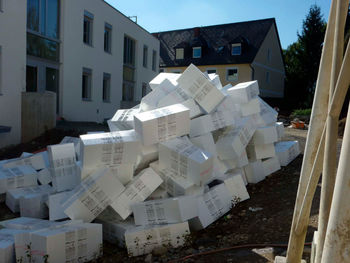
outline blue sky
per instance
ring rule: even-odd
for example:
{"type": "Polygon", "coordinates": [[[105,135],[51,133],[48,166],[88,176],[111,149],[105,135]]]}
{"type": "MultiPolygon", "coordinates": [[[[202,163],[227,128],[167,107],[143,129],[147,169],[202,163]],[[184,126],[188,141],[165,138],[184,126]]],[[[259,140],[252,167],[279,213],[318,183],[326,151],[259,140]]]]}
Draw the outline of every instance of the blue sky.
{"type": "Polygon", "coordinates": [[[301,32],[302,22],[308,12],[311,5],[316,4],[320,6],[322,15],[327,21],[331,0],[216,0],[178,0],[174,1],[166,0],[136,0],[132,1],[118,0],[105,0],[127,16],[137,16],[138,24],[150,32],[156,32],[211,25],[261,19],[275,17],[283,49],[297,40],[297,31],[301,32]]]}

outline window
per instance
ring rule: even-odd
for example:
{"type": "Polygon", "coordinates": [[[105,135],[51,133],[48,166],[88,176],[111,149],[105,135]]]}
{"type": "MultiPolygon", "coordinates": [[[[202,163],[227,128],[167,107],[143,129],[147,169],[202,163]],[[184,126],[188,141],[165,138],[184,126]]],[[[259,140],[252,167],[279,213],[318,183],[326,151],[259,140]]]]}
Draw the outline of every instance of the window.
{"type": "Polygon", "coordinates": [[[269,83],[270,81],[270,74],[267,70],[266,75],[266,83],[269,83]]]}
{"type": "MultiPolygon", "coordinates": [[[[0,12],[3,11],[3,0],[0,0],[0,12]]],[[[0,92],[0,94],[1,94],[1,93],[0,92]]]]}
{"type": "Polygon", "coordinates": [[[164,69],[159,69],[159,73],[161,73],[165,72],[164,69]]]}
{"type": "Polygon", "coordinates": [[[27,33],[27,55],[38,57],[54,61],[59,61],[59,44],[57,41],[51,40],[46,39],[36,35],[35,34],[27,33]]]}
{"type": "Polygon", "coordinates": [[[125,36],[124,39],[124,64],[132,66],[135,66],[135,40],[134,40],[127,36],[125,36]]]}
{"type": "Polygon", "coordinates": [[[156,71],[157,66],[156,65],[157,57],[157,53],[154,49],[153,51],[152,56],[152,70],[155,71],[156,71]]]}
{"type": "Polygon", "coordinates": [[[142,97],[146,96],[147,94],[147,84],[146,83],[142,83],[142,97]]]}
{"type": "Polygon", "coordinates": [[[229,68],[228,70],[227,68],[227,73],[226,77],[227,81],[237,81],[238,79],[238,69],[236,68],[229,68]]]}
{"type": "Polygon", "coordinates": [[[107,73],[104,73],[103,78],[103,97],[102,95],[103,102],[110,102],[110,87],[111,79],[111,75],[107,73]]]}
{"type": "Polygon", "coordinates": [[[176,48],[175,53],[176,51],[176,59],[181,60],[179,59],[184,59],[184,48],[176,48]]]}
{"type": "Polygon", "coordinates": [[[200,58],[201,56],[201,47],[193,47],[193,58],[200,58]]]}
{"type": "Polygon", "coordinates": [[[85,44],[92,45],[93,24],[94,15],[88,12],[89,11],[84,11],[84,17],[83,34],[83,41],[85,44]]]}
{"type": "Polygon", "coordinates": [[[148,47],[145,45],[144,44],[143,51],[143,67],[147,68],[148,60],[147,62],[148,54],[148,47]]]}
{"type": "Polygon", "coordinates": [[[207,69],[207,74],[215,74],[216,73],[216,69],[207,69]]]}
{"type": "Polygon", "coordinates": [[[112,26],[110,24],[106,23],[105,22],[104,39],[104,51],[108,53],[111,53],[111,49],[112,35],[112,26]]]}
{"type": "Polygon", "coordinates": [[[134,84],[129,82],[124,81],[123,84],[123,89],[122,100],[125,101],[134,101],[134,84]]]}
{"type": "Polygon", "coordinates": [[[124,38],[124,56],[123,77],[122,98],[123,101],[134,101],[135,78],[135,47],[136,45],[135,40],[125,35],[124,38]]]}
{"type": "Polygon", "coordinates": [[[270,62],[271,58],[271,52],[269,48],[267,51],[267,61],[270,62]]]}
{"type": "Polygon", "coordinates": [[[235,44],[232,44],[232,48],[231,53],[233,55],[241,55],[241,44],[239,43],[235,44]]]}
{"type": "Polygon", "coordinates": [[[92,70],[87,68],[83,68],[82,81],[82,99],[85,100],[91,100],[91,96],[92,76],[92,70]]]}

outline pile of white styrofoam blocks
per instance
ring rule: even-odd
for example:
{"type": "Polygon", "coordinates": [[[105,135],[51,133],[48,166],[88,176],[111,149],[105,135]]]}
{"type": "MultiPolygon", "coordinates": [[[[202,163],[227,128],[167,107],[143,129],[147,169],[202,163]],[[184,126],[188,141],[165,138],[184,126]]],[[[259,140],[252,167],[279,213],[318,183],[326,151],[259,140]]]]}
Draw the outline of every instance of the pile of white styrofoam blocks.
{"type": "Polygon", "coordinates": [[[283,124],[277,122],[277,112],[259,97],[259,87],[257,81],[244,82],[234,86],[228,85],[223,88],[217,74],[204,74],[191,64],[182,74],[161,73],[149,83],[152,91],[143,98],[138,106],[125,110],[118,110],[108,124],[110,132],[89,133],[78,138],[65,137],[60,144],[47,146],[47,151],[36,154],[24,153],[21,157],[0,162],[0,194],[6,194],[6,204],[15,213],[20,213],[21,217],[0,223],[4,229],[0,231],[0,258],[5,262],[11,262],[15,259],[22,262],[68,262],[88,261],[101,254],[102,234],[105,240],[126,246],[129,256],[137,256],[152,252],[156,247],[169,246],[177,247],[184,244],[190,232],[206,228],[225,214],[236,204],[250,198],[246,185],[250,183],[257,183],[289,163],[299,154],[298,142],[281,142],[284,130],[283,124]],[[67,221],[56,222],[63,219],[67,221]]]}

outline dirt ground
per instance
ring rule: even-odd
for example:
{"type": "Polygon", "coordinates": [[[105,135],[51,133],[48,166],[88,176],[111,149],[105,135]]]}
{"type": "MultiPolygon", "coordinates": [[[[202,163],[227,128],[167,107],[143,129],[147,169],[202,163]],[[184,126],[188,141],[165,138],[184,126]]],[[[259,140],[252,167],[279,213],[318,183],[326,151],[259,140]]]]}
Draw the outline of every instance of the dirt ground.
{"type": "MultiPolygon", "coordinates": [[[[274,255],[285,255],[293,212],[302,161],[302,154],[288,166],[269,176],[262,182],[255,185],[248,185],[248,191],[251,198],[237,205],[225,216],[204,230],[192,234],[187,246],[176,249],[165,249],[149,255],[129,259],[125,250],[108,243],[104,243],[104,256],[96,261],[99,262],[216,262],[235,262],[239,263],[250,262],[273,262],[274,255]],[[235,249],[184,259],[184,257],[202,252],[213,251],[218,249],[247,244],[255,244],[249,248],[235,249]],[[274,247],[269,244],[280,244],[278,248],[274,247]]],[[[0,159],[16,157],[24,151],[33,152],[48,144],[58,143],[66,135],[78,135],[77,131],[59,128],[30,143],[0,151],[0,159]]],[[[311,243],[313,234],[317,226],[317,218],[319,202],[320,187],[318,187],[313,203],[306,241],[311,243]]],[[[299,140],[302,152],[305,145],[307,130],[286,129],[285,140],[299,140]]],[[[0,206],[0,221],[20,215],[11,213],[3,202],[0,206]]],[[[310,249],[306,247],[305,259],[309,256],[310,249]]]]}

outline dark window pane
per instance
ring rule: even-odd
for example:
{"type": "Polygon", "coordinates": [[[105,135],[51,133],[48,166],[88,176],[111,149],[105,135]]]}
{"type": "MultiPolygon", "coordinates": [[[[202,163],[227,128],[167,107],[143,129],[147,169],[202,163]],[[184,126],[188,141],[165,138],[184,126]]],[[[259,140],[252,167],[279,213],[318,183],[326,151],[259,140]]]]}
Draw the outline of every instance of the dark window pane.
{"type": "Polygon", "coordinates": [[[31,34],[27,34],[27,54],[30,55],[47,59],[55,61],[59,61],[59,46],[57,42],[51,41],[31,34]]]}
{"type": "Polygon", "coordinates": [[[40,2],[40,6],[41,12],[39,16],[40,16],[40,31],[44,36],[46,33],[46,0],[41,0],[40,2]]]}
{"type": "Polygon", "coordinates": [[[58,0],[47,0],[47,20],[46,31],[46,35],[53,38],[58,38],[58,23],[59,5],[58,0]]]}
{"type": "Polygon", "coordinates": [[[39,0],[28,0],[27,3],[27,28],[34,31],[39,31],[39,0]]]}
{"type": "Polygon", "coordinates": [[[29,92],[36,92],[37,90],[37,67],[27,66],[26,69],[26,91],[29,92]]]}

